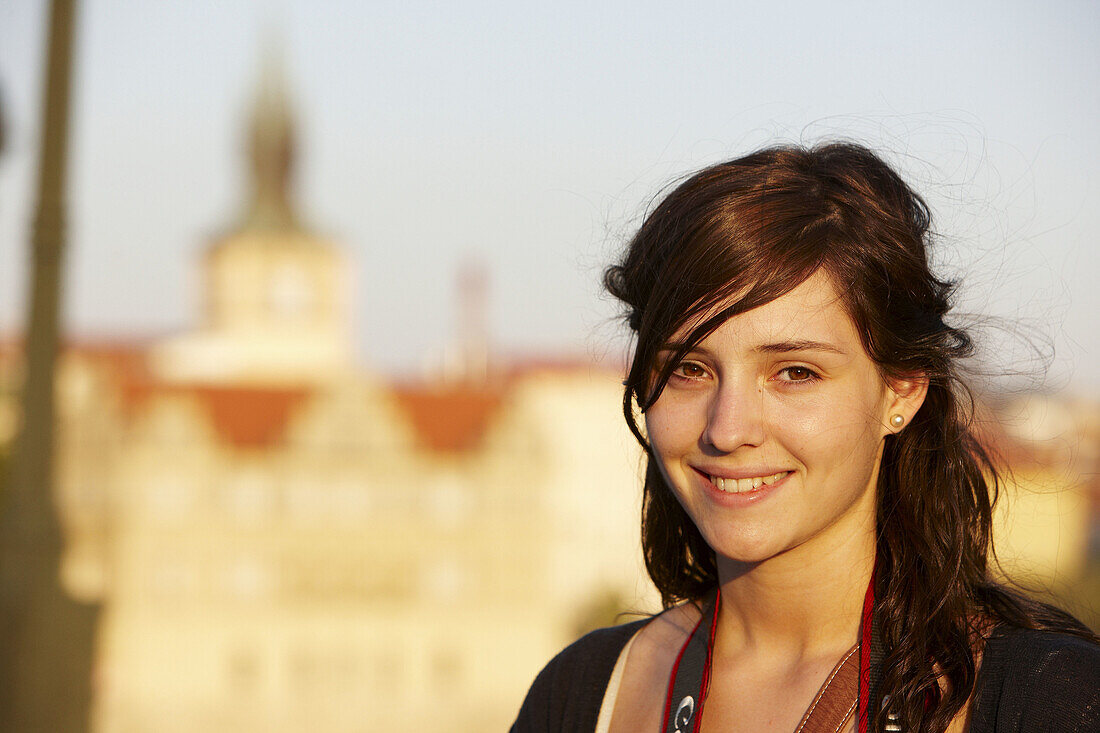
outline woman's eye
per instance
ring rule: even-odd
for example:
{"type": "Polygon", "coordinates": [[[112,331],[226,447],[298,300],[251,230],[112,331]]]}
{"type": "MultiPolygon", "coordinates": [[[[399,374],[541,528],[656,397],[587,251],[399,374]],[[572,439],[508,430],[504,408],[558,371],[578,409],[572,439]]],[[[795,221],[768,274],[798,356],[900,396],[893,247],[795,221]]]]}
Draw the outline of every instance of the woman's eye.
{"type": "Polygon", "coordinates": [[[706,374],[706,370],[699,364],[688,362],[679,364],[673,371],[673,375],[692,380],[705,378],[706,374]]]}
{"type": "Polygon", "coordinates": [[[795,382],[801,382],[812,381],[818,378],[817,374],[807,367],[795,366],[783,368],[779,373],[780,377],[780,381],[795,382]]]}

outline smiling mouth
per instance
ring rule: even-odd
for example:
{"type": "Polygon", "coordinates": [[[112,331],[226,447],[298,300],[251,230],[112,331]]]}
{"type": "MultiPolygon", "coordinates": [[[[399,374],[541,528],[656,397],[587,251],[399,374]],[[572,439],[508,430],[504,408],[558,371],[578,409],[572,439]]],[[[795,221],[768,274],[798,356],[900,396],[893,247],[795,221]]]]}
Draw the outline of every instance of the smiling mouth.
{"type": "Polygon", "coordinates": [[[711,483],[722,492],[729,493],[746,493],[774,483],[786,477],[791,471],[782,471],[771,475],[738,479],[707,476],[711,483]]]}

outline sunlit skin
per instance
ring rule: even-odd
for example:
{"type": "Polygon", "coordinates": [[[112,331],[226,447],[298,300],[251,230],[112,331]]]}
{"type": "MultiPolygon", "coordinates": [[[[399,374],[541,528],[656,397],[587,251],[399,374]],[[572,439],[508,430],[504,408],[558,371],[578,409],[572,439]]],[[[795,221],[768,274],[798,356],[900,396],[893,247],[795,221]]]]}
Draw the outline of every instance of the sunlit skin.
{"type": "MultiPolygon", "coordinates": [[[[667,481],[718,557],[737,563],[758,563],[789,554],[832,553],[862,537],[866,548],[873,548],[875,489],[879,460],[898,398],[865,351],[853,324],[825,273],[818,273],[789,293],[754,310],[728,319],[681,360],[655,404],[645,413],[648,436],[667,481]],[[781,472],[790,472],[777,482],[746,494],[719,491],[708,477],[744,478],[772,476],[781,472]]],[[[672,358],[672,344],[661,356],[672,358]]],[[[688,335],[678,331],[674,343],[688,335]]]]}
{"type": "MultiPolygon", "coordinates": [[[[855,327],[828,276],[820,272],[779,299],[727,320],[679,361],[661,395],[645,414],[647,434],[666,481],[716,554],[723,600],[714,652],[714,673],[702,720],[703,731],[792,731],[832,666],[857,639],[862,598],[873,568],[876,484],[885,437],[896,430],[889,418],[900,414],[907,425],[922,403],[927,383],[919,378],[887,382],[864,350],[855,327]],[[767,478],[749,492],[721,491],[716,476],[731,489],[732,479],[767,478]]],[[[612,731],[658,729],[671,665],[698,612],[686,605],[664,614],[642,631],[629,655],[620,698],[615,708],[612,731]]],[[[668,360],[688,333],[681,330],[661,354],[668,360]]]]}

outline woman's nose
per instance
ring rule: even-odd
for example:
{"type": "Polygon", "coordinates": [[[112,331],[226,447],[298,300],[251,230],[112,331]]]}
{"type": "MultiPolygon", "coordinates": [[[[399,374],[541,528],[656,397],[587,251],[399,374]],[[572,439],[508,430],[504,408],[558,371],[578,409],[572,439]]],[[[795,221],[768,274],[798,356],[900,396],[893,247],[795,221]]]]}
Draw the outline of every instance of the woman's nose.
{"type": "Polygon", "coordinates": [[[754,384],[738,384],[726,382],[719,385],[708,407],[707,423],[702,438],[705,444],[720,453],[730,453],[743,446],[760,446],[765,438],[763,401],[763,391],[754,384]]]}

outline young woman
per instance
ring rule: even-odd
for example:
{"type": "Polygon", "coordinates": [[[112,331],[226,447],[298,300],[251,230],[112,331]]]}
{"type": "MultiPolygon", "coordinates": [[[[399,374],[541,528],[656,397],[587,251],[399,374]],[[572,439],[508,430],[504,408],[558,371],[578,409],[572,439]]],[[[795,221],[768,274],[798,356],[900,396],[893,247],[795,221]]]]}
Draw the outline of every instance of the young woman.
{"type": "Polygon", "coordinates": [[[814,148],[776,147],[703,170],[676,187],[648,216],[623,257],[605,276],[606,288],[624,303],[637,343],[623,398],[625,418],[648,455],[642,522],[644,560],[667,610],[651,619],[591,633],[559,654],[535,680],[512,731],[652,732],[665,731],[1100,731],[1100,648],[1094,635],[1069,615],[998,585],[989,572],[991,508],[999,487],[996,466],[972,433],[970,395],[957,377],[957,361],[971,351],[967,334],[945,321],[952,288],[928,269],[929,212],[925,204],[883,160],[861,146],[839,142],[814,148]]]}

